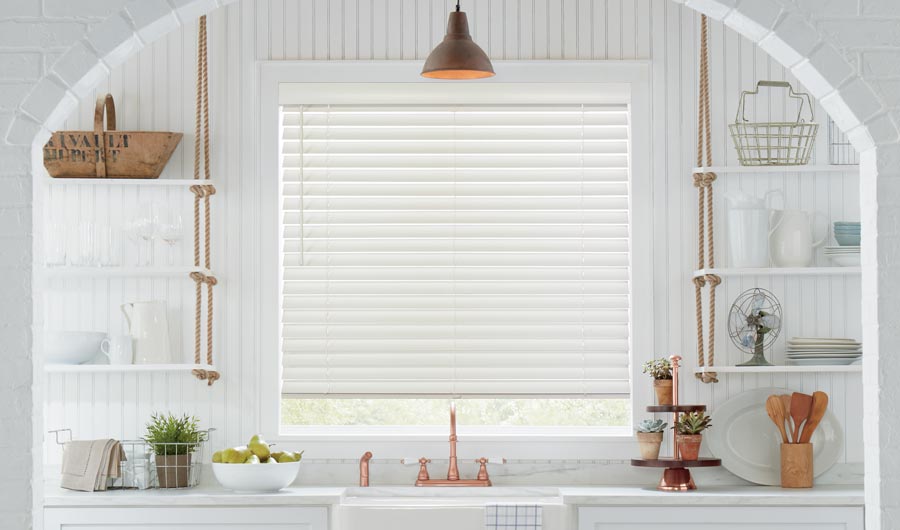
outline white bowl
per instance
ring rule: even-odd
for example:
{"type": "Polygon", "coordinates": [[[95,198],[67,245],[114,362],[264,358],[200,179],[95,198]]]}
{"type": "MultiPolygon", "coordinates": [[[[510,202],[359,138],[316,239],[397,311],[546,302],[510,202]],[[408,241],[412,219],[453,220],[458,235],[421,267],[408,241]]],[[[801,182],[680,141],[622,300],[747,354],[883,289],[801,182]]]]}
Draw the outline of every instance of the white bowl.
{"type": "Polygon", "coordinates": [[[860,266],[861,262],[860,254],[839,255],[841,254],[832,254],[828,256],[830,260],[839,266],[844,267],[849,267],[860,266]]]}
{"type": "Polygon", "coordinates": [[[46,362],[50,364],[62,364],[73,365],[88,362],[100,353],[100,345],[107,335],[101,332],[79,331],[54,331],[46,333],[44,347],[46,362]]]}
{"type": "Polygon", "coordinates": [[[212,467],[215,477],[224,488],[238,492],[275,492],[290,486],[297,477],[301,462],[289,462],[274,464],[235,464],[213,463],[212,467]]]}

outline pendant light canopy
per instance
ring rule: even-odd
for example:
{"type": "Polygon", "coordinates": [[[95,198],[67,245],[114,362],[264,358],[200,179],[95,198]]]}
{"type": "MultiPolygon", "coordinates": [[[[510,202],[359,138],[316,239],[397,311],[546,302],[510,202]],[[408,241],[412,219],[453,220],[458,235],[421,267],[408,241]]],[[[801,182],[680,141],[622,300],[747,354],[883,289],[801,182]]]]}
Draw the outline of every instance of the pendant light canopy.
{"type": "Polygon", "coordinates": [[[430,78],[459,80],[491,77],[495,75],[492,65],[487,55],[472,39],[470,35],[466,14],[461,12],[458,0],[455,12],[450,12],[446,36],[441,43],[436,46],[426,60],[421,75],[430,78]]]}

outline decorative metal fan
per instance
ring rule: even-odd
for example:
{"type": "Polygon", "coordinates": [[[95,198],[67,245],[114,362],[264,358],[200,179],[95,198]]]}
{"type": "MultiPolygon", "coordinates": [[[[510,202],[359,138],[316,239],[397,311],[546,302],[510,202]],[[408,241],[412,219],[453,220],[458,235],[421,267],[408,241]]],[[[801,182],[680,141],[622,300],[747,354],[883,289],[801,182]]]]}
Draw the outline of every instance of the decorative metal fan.
{"type": "Polygon", "coordinates": [[[775,342],[780,332],[782,321],[782,311],[780,303],[772,293],[764,289],[754,288],[744,292],[734,301],[729,314],[728,327],[731,340],[740,349],[753,355],[750,360],[737,366],[772,366],[764,357],[764,350],[775,342]]]}

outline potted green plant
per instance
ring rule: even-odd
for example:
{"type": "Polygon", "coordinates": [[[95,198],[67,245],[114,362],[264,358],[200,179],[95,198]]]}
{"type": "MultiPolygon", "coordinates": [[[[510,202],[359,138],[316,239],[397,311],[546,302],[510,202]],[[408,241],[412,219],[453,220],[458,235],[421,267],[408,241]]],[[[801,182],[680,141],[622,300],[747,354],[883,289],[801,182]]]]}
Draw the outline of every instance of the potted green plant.
{"type": "Polygon", "coordinates": [[[199,421],[196,417],[186,415],[178,417],[170,413],[165,415],[153,413],[150,421],[146,427],[147,433],[143,439],[152,449],[155,454],[155,461],[157,469],[157,475],[160,488],[183,488],[188,486],[191,472],[191,463],[192,455],[202,442],[206,441],[207,432],[199,429],[199,421]]]}
{"type": "Polygon", "coordinates": [[[658,405],[673,405],[673,396],[672,365],[668,358],[661,358],[645,362],[643,365],[643,373],[648,374],[654,379],[654,388],[657,398],[658,405]]]}
{"type": "Polygon", "coordinates": [[[698,460],[700,448],[702,441],[702,433],[711,426],[711,418],[703,412],[690,412],[680,416],[673,427],[676,432],[676,438],[681,460],[698,460]]]}
{"type": "Polygon", "coordinates": [[[658,459],[664,431],[667,427],[667,423],[660,419],[653,420],[645,419],[636,427],[636,434],[638,441],[641,457],[644,459],[653,460],[658,459]]]}

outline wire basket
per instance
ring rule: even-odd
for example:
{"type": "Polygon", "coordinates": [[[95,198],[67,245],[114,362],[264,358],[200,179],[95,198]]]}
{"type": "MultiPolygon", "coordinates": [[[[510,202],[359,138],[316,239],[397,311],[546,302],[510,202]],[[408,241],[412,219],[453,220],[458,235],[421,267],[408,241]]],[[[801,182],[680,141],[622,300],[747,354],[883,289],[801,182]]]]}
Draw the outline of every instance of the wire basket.
{"type": "MultiPolygon", "coordinates": [[[[204,461],[204,449],[210,435],[215,429],[211,429],[202,432],[196,442],[178,443],[150,444],[143,440],[123,440],[119,441],[126,459],[120,463],[120,477],[108,479],[107,489],[156,489],[160,488],[171,489],[191,488],[199,484],[204,461]]],[[[72,440],[72,433],[70,429],[49,431],[56,435],[56,442],[65,448],[66,443],[72,440]],[[67,433],[67,440],[61,440],[63,433],[67,433]]]]}
{"type": "Polygon", "coordinates": [[[805,93],[795,93],[789,82],[775,81],[759,81],[755,90],[742,92],[734,124],[728,125],[738,156],[741,166],[805,165],[809,162],[819,125],[814,122],[814,111],[810,96],[805,93]],[[761,86],[785,88],[789,89],[789,97],[800,100],[796,122],[749,122],[745,115],[745,101],[747,95],[757,95],[761,86]],[[809,109],[809,122],[802,119],[804,98],[809,109]]]}

